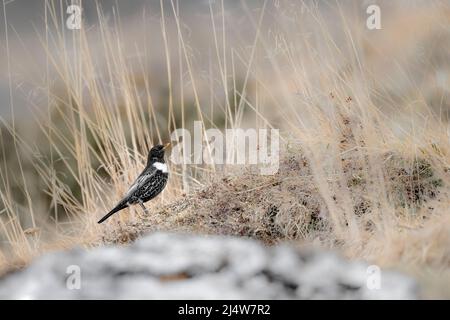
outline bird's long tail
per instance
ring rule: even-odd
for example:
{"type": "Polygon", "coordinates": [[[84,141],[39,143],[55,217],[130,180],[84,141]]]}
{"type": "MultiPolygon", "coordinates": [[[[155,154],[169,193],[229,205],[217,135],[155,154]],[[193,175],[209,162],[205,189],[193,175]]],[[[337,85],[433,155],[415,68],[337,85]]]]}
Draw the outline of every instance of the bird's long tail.
{"type": "Polygon", "coordinates": [[[111,211],[98,221],[99,224],[103,222],[107,219],[112,215],[117,212],[127,207],[128,207],[128,203],[127,199],[124,199],[117,205],[111,211]]]}

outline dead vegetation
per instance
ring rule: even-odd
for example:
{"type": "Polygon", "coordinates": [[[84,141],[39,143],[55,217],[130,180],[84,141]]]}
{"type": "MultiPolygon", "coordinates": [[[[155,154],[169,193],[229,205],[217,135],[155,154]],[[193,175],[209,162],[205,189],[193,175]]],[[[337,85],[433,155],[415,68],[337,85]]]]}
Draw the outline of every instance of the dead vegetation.
{"type": "MultiPolygon", "coordinates": [[[[343,240],[349,241],[350,239],[340,239],[336,233],[333,237],[333,224],[330,218],[327,205],[312,177],[309,162],[298,145],[290,145],[284,151],[278,173],[272,176],[259,175],[250,169],[243,169],[233,174],[219,174],[203,188],[168,205],[145,216],[141,216],[130,223],[120,224],[109,233],[103,236],[102,241],[106,243],[127,243],[136,239],[140,234],[154,230],[188,231],[198,233],[229,235],[256,238],[268,244],[272,244],[282,241],[298,240],[304,243],[317,241],[328,246],[343,246],[343,240]]],[[[379,155],[385,166],[383,171],[391,204],[396,213],[396,224],[404,218],[405,209],[410,216],[405,220],[415,220],[419,223],[430,218],[434,213],[433,203],[439,203],[448,190],[441,179],[435,176],[434,169],[426,159],[406,159],[397,154],[388,153],[379,155]]],[[[366,237],[376,237],[377,229],[373,227],[378,222],[371,208],[382,206],[370,192],[368,185],[374,183],[364,176],[367,169],[356,153],[349,153],[342,159],[346,185],[352,196],[353,213],[361,230],[366,233],[366,237]]],[[[343,206],[343,200],[337,192],[331,196],[337,206],[343,206]]]]}

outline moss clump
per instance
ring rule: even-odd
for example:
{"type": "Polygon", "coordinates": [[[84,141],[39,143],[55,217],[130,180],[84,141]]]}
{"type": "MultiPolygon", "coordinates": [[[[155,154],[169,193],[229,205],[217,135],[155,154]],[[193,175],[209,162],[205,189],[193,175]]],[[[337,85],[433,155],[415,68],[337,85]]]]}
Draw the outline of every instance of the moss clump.
{"type": "Polygon", "coordinates": [[[437,176],[430,162],[422,158],[417,158],[408,163],[405,159],[397,157],[392,157],[388,166],[388,171],[390,179],[389,187],[391,196],[396,206],[407,207],[419,207],[429,200],[434,198],[440,193],[439,188],[444,186],[443,180],[437,176]]]}
{"type": "MultiPolygon", "coordinates": [[[[322,181],[323,185],[319,186],[314,178],[310,162],[305,156],[300,147],[291,147],[282,154],[278,173],[271,176],[260,175],[249,168],[245,168],[231,175],[221,175],[217,173],[204,188],[173,203],[141,219],[131,227],[143,231],[159,229],[212,234],[241,236],[255,238],[271,244],[284,240],[298,240],[329,239],[333,240],[333,222],[329,210],[353,211],[355,223],[365,232],[375,232],[377,218],[372,213],[375,208],[381,209],[381,200],[386,198],[384,194],[377,197],[373,190],[378,190],[378,183],[385,183],[387,196],[392,201],[391,208],[420,206],[430,198],[437,197],[443,184],[430,162],[423,159],[407,160],[400,155],[386,154],[376,155],[378,164],[383,164],[382,170],[387,182],[379,181],[370,174],[371,170],[368,156],[359,150],[348,152],[341,159],[340,177],[330,170],[330,175],[322,181]],[[326,202],[322,192],[326,187],[331,193],[331,198],[326,202]]],[[[126,228],[116,237],[128,237],[131,231],[126,228]]],[[[348,225],[348,216],[339,216],[343,225],[348,225]]]]}

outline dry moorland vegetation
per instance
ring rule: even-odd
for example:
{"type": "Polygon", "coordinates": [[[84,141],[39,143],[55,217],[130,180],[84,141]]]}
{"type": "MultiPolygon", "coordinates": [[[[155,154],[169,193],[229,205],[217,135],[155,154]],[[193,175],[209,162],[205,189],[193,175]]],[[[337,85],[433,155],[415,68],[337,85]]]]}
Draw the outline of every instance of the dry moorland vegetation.
{"type": "MultiPolygon", "coordinates": [[[[338,250],[351,259],[364,259],[382,266],[398,268],[416,276],[426,289],[425,297],[450,297],[447,286],[450,280],[450,179],[448,115],[450,103],[448,93],[450,30],[450,9],[447,2],[418,2],[416,6],[406,6],[401,2],[382,2],[383,30],[365,28],[366,9],[358,2],[316,4],[316,2],[270,1],[230,6],[225,0],[208,4],[203,15],[185,14],[177,1],[162,1],[155,12],[144,10],[141,16],[122,22],[119,11],[107,16],[97,7],[98,23],[68,32],[61,23],[57,4],[47,1],[45,18],[46,32],[37,36],[47,61],[40,77],[31,77],[38,92],[47,99],[41,104],[29,101],[33,121],[2,121],[0,135],[2,164],[0,171],[0,265],[5,269],[20,267],[42,252],[80,245],[88,247],[105,243],[128,243],[144,232],[157,229],[254,237],[270,244],[287,240],[299,245],[309,245],[338,250]],[[281,133],[280,169],[275,175],[264,176],[249,167],[202,165],[170,165],[170,183],[162,195],[148,205],[151,213],[144,216],[138,207],[125,210],[100,226],[95,223],[123,194],[144,165],[147,150],[155,143],[166,141],[174,128],[191,128],[193,120],[201,120],[206,128],[278,128],[281,133]]],[[[20,59],[9,52],[8,60],[20,59]]]]}

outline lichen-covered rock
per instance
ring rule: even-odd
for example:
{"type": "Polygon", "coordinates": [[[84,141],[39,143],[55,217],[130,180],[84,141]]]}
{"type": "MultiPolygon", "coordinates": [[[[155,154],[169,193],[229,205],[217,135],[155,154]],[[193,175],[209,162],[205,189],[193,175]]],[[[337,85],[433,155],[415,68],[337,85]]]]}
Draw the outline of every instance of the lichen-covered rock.
{"type": "Polygon", "coordinates": [[[25,270],[8,275],[0,280],[0,298],[5,299],[380,299],[412,299],[417,297],[415,283],[405,276],[389,271],[381,270],[380,276],[373,274],[365,263],[347,261],[330,252],[300,251],[286,245],[267,247],[257,241],[239,238],[202,236],[164,233],[153,233],[126,247],[102,247],[87,251],[80,249],[48,254],[40,258],[25,270]]]}

